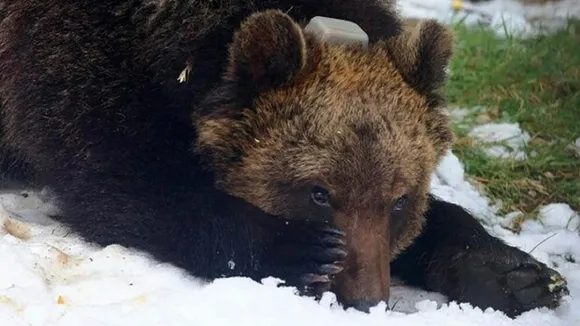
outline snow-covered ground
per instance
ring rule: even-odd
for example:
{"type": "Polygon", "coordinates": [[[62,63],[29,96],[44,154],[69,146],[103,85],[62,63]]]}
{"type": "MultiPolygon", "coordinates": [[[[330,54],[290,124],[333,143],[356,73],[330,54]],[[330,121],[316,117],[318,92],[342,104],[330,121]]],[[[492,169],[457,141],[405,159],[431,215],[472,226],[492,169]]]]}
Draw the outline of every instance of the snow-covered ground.
{"type": "Polygon", "coordinates": [[[554,311],[543,309],[531,311],[513,320],[498,312],[475,309],[465,304],[447,303],[442,295],[394,285],[390,306],[394,306],[395,311],[385,312],[380,306],[369,314],[351,310],[345,311],[337,305],[333,295],[329,294],[319,303],[307,298],[296,296],[291,288],[275,288],[272,278],[261,284],[242,278],[223,279],[207,284],[187,276],[173,267],[153,261],[143,254],[114,245],[104,248],[89,245],[46,217],[52,206],[34,193],[3,193],[0,197],[0,305],[0,326],[36,325],[40,326],[155,325],[238,326],[277,325],[338,325],[394,325],[419,326],[432,325],[453,326],[488,325],[565,326],[580,325],[580,264],[569,261],[580,261],[580,237],[577,231],[580,221],[580,217],[565,204],[553,204],[542,208],[540,221],[524,222],[522,234],[516,235],[501,226],[510,224],[510,217],[497,216],[495,208],[469,184],[465,181],[461,164],[453,154],[449,154],[442,162],[432,181],[432,190],[436,195],[465,207],[477,215],[491,232],[533,254],[538,259],[558,269],[568,280],[571,293],[562,307],[554,311]]]}
{"type": "Polygon", "coordinates": [[[505,36],[506,29],[511,35],[518,34],[524,36],[553,31],[565,26],[565,22],[568,17],[580,17],[580,0],[563,0],[549,1],[543,4],[539,3],[535,4],[519,0],[492,0],[474,4],[464,0],[397,0],[400,13],[405,17],[422,19],[427,18],[435,18],[447,22],[463,20],[466,24],[481,24],[488,25],[496,30],[498,36],[505,36]]]}

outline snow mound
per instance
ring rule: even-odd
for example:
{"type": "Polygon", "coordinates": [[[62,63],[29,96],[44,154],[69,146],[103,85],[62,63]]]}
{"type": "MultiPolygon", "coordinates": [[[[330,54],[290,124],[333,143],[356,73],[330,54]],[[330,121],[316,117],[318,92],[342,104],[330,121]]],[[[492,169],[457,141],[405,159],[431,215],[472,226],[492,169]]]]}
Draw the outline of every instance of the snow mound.
{"type": "Polygon", "coordinates": [[[526,158],[526,154],[521,150],[531,139],[530,135],[526,132],[521,130],[518,123],[488,123],[473,128],[469,133],[469,135],[484,144],[496,144],[485,148],[486,153],[491,156],[501,158],[509,158],[518,160],[522,160],[526,158]]]}
{"type": "Polygon", "coordinates": [[[5,193],[0,195],[0,319],[0,325],[70,326],[159,325],[165,324],[209,326],[232,325],[317,325],[391,325],[498,326],[526,325],[531,326],[571,326],[580,324],[580,265],[574,261],[580,261],[580,237],[576,230],[580,217],[565,204],[554,204],[543,207],[539,221],[529,221],[523,224],[524,231],[517,235],[501,227],[502,217],[497,216],[487,200],[465,181],[463,169],[458,159],[451,152],[441,163],[432,180],[432,191],[435,195],[462,205],[482,219],[489,231],[501,237],[511,244],[531,252],[534,256],[560,271],[568,280],[571,293],[564,305],[555,311],[540,309],[528,312],[513,321],[498,311],[475,309],[466,304],[447,303],[444,296],[407,287],[394,283],[389,306],[395,310],[384,312],[384,302],[367,314],[350,309],[345,311],[337,303],[334,295],[328,292],[320,302],[297,296],[292,288],[276,288],[276,279],[265,279],[262,285],[245,278],[227,278],[208,283],[196,279],[169,265],[156,262],[143,253],[116,245],[103,248],[87,244],[65,228],[45,216],[55,208],[34,193],[5,193]]]}
{"type": "Polygon", "coordinates": [[[576,152],[576,155],[580,157],[580,138],[577,138],[572,146],[571,145],[572,149],[576,152]]]}
{"type": "Polygon", "coordinates": [[[580,226],[580,215],[573,211],[568,204],[560,203],[552,203],[554,204],[547,205],[542,208],[539,213],[540,218],[546,228],[547,229],[552,230],[565,229],[573,231],[577,231],[580,226]]]}
{"type": "Polygon", "coordinates": [[[566,24],[566,20],[571,17],[580,17],[580,1],[574,0],[563,0],[549,1],[543,4],[539,3],[526,3],[516,0],[492,0],[479,3],[472,3],[468,1],[446,0],[401,0],[397,2],[402,17],[420,19],[434,18],[444,22],[453,22],[462,21],[468,25],[482,24],[487,25],[494,29],[499,37],[506,37],[506,31],[509,35],[530,36],[542,33],[548,33],[563,28],[566,24]]]}

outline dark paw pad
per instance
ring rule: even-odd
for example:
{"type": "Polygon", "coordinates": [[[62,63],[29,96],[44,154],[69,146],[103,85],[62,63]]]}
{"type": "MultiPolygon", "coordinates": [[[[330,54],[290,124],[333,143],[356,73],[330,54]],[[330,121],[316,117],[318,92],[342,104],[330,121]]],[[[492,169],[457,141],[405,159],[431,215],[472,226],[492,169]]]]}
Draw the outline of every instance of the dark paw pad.
{"type": "Polygon", "coordinates": [[[536,264],[524,264],[504,274],[503,279],[505,285],[513,295],[514,299],[519,303],[521,312],[540,307],[556,308],[559,304],[561,298],[569,293],[566,280],[560,274],[544,265],[536,264]]]}
{"type": "Polygon", "coordinates": [[[566,281],[559,273],[534,259],[531,255],[512,247],[505,246],[499,251],[475,251],[466,255],[461,259],[463,263],[459,270],[461,281],[465,286],[460,296],[460,300],[469,302],[483,309],[490,307],[502,311],[512,318],[532,309],[541,307],[554,308],[559,306],[563,297],[569,294],[566,281]]]}

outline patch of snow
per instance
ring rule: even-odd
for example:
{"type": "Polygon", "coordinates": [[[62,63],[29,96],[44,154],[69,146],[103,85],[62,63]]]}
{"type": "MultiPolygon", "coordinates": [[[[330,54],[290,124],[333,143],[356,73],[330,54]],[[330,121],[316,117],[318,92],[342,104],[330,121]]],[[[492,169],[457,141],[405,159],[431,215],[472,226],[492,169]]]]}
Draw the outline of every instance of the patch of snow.
{"type": "Polygon", "coordinates": [[[453,122],[460,122],[464,120],[471,112],[472,111],[471,109],[463,108],[449,108],[446,112],[450,117],[453,122]]]}
{"type": "Polygon", "coordinates": [[[552,230],[567,229],[573,231],[578,230],[580,225],[580,215],[573,211],[569,205],[564,203],[554,203],[545,206],[540,209],[539,216],[540,219],[543,223],[547,230],[552,230]]]}
{"type": "Polygon", "coordinates": [[[444,156],[439,164],[437,169],[431,179],[431,193],[441,199],[454,204],[460,205],[476,216],[480,218],[483,223],[489,222],[490,220],[497,221],[496,213],[498,207],[490,205],[489,199],[483,196],[477,191],[473,185],[465,181],[464,169],[457,157],[449,152],[448,155],[444,156]]]}
{"type": "Polygon", "coordinates": [[[576,155],[580,157],[580,138],[577,138],[572,146],[571,145],[572,149],[576,152],[576,155]]]}
{"type": "Polygon", "coordinates": [[[509,35],[529,36],[541,33],[548,33],[565,27],[566,19],[570,17],[580,17],[580,1],[574,0],[565,0],[553,1],[542,4],[526,4],[516,0],[493,0],[474,3],[467,1],[441,0],[402,0],[397,2],[402,17],[422,19],[433,18],[445,22],[455,22],[460,20],[469,25],[484,24],[493,28],[498,36],[502,37],[506,36],[506,30],[509,35]],[[461,2],[460,9],[453,4],[461,2]]]}
{"type": "Polygon", "coordinates": [[[320,302],[296,295],[293,288],[277,288],[278,280],[269,277],[260,284],[245,278],[229,278],[206,282],[196,279],[169,265],[156,262],[143,253],[115,245],[100,247],[87,244],[65,228],[46,217],[52,208],[32,192],[25,198],[17,193],[3,193],[0,199],[0,325],[69,326],[164,325],[194,325],[198,326],[313,325],[357,326],[388,325],[501,326],[567,326],[580,325],[580,263],[580,236],[565,222],[575,220],[565,218],[572,210],[561,204],[548,205],[542,211],[540,221],[525,221],[523,231],[517,235],[502,227],[501,223],[505,218],[496,215],[497,210],[465,180],[462,163],[450,152],[442,161],[432,179],[432,191],[435,195],[456,203],[473,212],[484,222],[487,229],[510,244],[531,252],[538,259],[553,266],[568,279],[571,295],[563,305],[556,310],[540,309],[528,312],[513,320],[496,311],[476,309],[467,304],[448,303],[443,295],[403,286],[394,280],[388,306],[395,310],[384,311],[385,303],[374,308],[367,314],[350,309],[342,310],[332,293],[325,294],[320,302]]]}
{"type": "Polygon", "coordinates": [[[509,158],[519,160],[526,159],[526,154],[521,149],[530,141],[531,137],[527,132],[521,130],[518,123],[488,123],[473,128],[468,134],[473,137],[481,143],[488,144],[497,144],[493,146],[485,148],[487,154],[494,157],[505,158],[509,158]]]}
{"type": "Polygon", "coordinates": [[[517,212],[512,212],[507,214],[501,218],[500,217],[499,225],[507,229],[510,229],[514,227],[514,223],[516,219],[523,215],[523,212],[519,212],[515,211],[517,212]]]}

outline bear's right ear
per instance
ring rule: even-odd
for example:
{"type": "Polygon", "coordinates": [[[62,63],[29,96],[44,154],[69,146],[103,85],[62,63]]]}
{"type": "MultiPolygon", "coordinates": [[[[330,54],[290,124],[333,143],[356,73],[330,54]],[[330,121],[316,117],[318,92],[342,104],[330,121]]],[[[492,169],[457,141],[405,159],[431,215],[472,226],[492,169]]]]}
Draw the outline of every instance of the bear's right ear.
{"type": "Polygon", "coordinates": [[[391,60],[408,84],[431,101],[437,99],[433,92],[443,85],[446,80],[447,76],[446,70],[453,52],[453,45],[454,35],[452,30],[434,20],[425,20],[420,22],[414,26],[408,24],[405,29],[400,35],[387,39],[382,45],[387,51],[391,60]]]}
{"type": "Polygon", "coordinates": [[[277,10],[267,10],[249,16],[242,24],[240,30],[235,33],[233,41],[229,49],[229,64],[226,75],[227,79],[258,91],[263,91],[280,86],[292,80],[302,69],[305,65],[306,59],[306,42],[301,27],[286,14],[277,10]]]}

